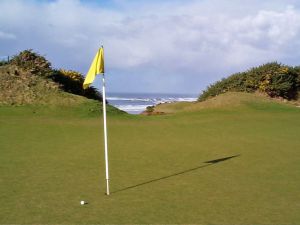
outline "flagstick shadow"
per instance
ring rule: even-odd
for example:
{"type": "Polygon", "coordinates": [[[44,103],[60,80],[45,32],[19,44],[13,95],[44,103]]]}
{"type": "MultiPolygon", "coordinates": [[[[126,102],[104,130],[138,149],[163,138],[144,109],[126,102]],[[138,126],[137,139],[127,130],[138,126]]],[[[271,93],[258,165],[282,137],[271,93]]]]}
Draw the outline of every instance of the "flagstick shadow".
{"type": "Polygon", "coordinates": [[[191,172],[199,169],[214,165],[221,162],[237,157],[241,156],[240,155],[236,155],[232,156],[223,158],[216,159],[208,161],[203,162],[208,164],[196,167],[186,170],[173,174],[155,179],[151,180],[141,183],[134,185],[118,190],[111,192],[112,194],[124,191],[131,189],[148,184],[162,180],[177,176],[191,172]]]}

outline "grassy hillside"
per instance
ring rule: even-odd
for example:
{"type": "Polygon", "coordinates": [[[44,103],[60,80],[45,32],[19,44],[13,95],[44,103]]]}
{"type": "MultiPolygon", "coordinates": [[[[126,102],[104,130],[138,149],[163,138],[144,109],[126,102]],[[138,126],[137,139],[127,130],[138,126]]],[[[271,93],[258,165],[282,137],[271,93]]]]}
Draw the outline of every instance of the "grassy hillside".
{"type": "Polygon", "coordinates": [[[266,106],[266,108],[271,107],[292,107],[300,106],[300,101],[284,101],[277,99],[269,98],[264,95],[257,93],[230,92],[227,92],[216,97],[212,97],[205,101],[189,102],[184,102],[168,103],[157,105],[154,109],[154,114],[158,112],[167,113],[193,112],[202,111],[207,111],[216,109],[221,110],[231,110],[235,108],[240,108],[240,110],[247,110],[255,106],[263,108],[266,106]]]}
{"type": "Polygon", "coordinates": [[[6,105],[38,104],[50,104],[54,105],[75,104],[84,102],[86,98],[79,96],[66,93],[59,89],[59,85],[49,80],[43,78],[39,76],[34,75],[28,71],[24,70],[17,66],[13,65],[6,65],[4,66],[0,66],[0,94],[0,103],[6,105]]]}
{"type": "MultiPolygon", "coordinates": [[[[9,106],[23,106],[28,105],[28,108],[34,111],[44,112],[46,110],[50,110],[53,114],[57,109],[58,113],[62,109],[69,112],[86,111],[96,116],[102,112],[102,95],[93,87],[83,90],[82,85],[84,80],[82,74],[75,71],[53,69],[50,62],[44,57],[30,50],[26,50],[13,57],[11,61],[0,64],[0,107],[9,106]]],[[[108,105],[107,108],[109,113],[115,114],[118,113],[125,113],[112,106],[108,105]]]]}
{"type": "Polygon", "coordinates": [[[75,71],[60,70],[56,70],[51,67],[51,63],[44,57],[29,50],[25,50],[14,56],[10,62],[0,64],[0,105],[14,105],[37,104],[64,105],[72,105],[81,104],[89,99],[93,99],[101,102],[102,98],[101,94],[95,88],[91,87],[83,91],[82,85],[84,80],[83,75],[75,71]]]}
{"type": "Polygon", "coordinates": [[[84,107],[75,110],[62,107],[54,110],[36,106],[0,107],[0,224],[16,223],[40,224],[69,223],[144,224],[148,223],[187,224],[300,224],[300,188],[299,172],[300,121],[300,109],[292,106],[257,100],[257,97],[242,96],[233,100],[237,107],[225,106],[204,110],[188,110],[177,114],[151,117],[113,114],[108,115],[109,153],[111,177],[111,196],[105,196],[105,185],[102,118],[91,116],[91,112],[84,107]],[[81,207],[80,200],[84,200],[89,203],[81,207]],[[243,97],[248,101],[245,105],[243,97]]]}

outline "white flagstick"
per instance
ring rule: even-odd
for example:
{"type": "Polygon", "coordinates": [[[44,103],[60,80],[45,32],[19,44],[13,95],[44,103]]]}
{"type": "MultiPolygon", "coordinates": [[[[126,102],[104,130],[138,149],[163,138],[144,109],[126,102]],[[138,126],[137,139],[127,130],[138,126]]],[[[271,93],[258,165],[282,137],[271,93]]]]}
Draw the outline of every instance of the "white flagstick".
{"type": "Polygon", "coordinates": [[[106,194],[108,195],[110,194],[109,189],[109,180],[108,163],[108,153],[107,136],[107,132],[106,115],[106,103],[105,86],[105,76],[103,72],[102,82],[103,81],[102,95],[103,99],[103,111],[104,129],[104,136],[105,154],[105,158],[106,176],[106,186],[107,190],[106,194]]]}

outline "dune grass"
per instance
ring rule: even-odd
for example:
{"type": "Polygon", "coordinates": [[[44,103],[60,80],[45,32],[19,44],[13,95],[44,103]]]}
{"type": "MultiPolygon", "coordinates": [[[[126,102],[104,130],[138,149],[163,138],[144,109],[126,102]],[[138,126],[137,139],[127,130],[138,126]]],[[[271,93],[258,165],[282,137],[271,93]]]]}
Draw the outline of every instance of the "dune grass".
{"type": "Polygon", "coordinates": [[[40,223],[54,224],[69,223],[77,224],[90,223],[127,224],[131,223],[240,224],[300,224],[300,178],[300,109],[275,103],[253,101],[241,106],[185,112],[173,115],[153,116],[137,116],[113,114],[108,115],[109,152],[111,183],[111,196],[105,196],[105,183],[102,118],[86,110],[62,108],[54,109],[24,106],[18,107],[0,107],[0,224],[17,223],[35,224],[40,223]],[[88,201],[88,205],[80,206],[80,200],[88,201]]]}
{"type": "Polygon", "coordinates": [[[222,109],[226,110],[237,107],[244,107],[250,104],[266,104],[268,109],[273,105],[282,105],[282,104],[290,106],[300,106],[300,99],[298,100],[289,101],[267,97],[261,93],[255,93],[233,92],[226,92],[226,93],[210,98],[207,100],[199,102],[200,101],[192,102],[179,102],[159,104],[154,108],[154,112],[172,113],[189,112],[193,112],[201,110],[214,109],[222,109]]]}

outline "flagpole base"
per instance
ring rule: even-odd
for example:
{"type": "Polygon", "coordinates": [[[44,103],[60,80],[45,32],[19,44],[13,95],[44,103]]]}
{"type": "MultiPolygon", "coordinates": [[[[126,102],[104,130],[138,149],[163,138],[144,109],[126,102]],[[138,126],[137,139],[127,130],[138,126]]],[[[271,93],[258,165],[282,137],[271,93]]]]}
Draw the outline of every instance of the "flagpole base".
{"type": "Polygon", "coordinates": [[[106,195],[110,195],[109,186],[109,179],[106,179],[106,186],[107,190],[106,195]]]}

